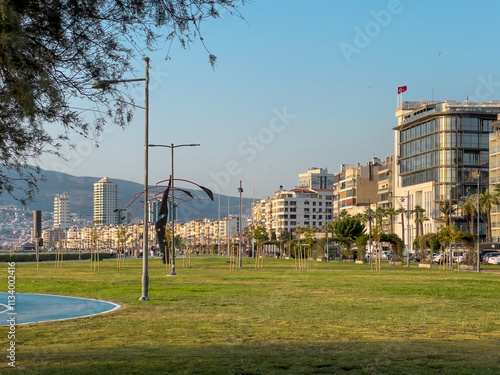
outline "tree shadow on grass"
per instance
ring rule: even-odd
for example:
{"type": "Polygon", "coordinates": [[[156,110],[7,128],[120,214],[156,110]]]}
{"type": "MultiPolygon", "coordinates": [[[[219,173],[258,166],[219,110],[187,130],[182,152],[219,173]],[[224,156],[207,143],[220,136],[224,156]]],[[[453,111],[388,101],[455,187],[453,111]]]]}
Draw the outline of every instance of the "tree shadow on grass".
{"type": "Polygon", "coordinates": [[[481,347],[475,347],[473,342],[414,341],[317,343],[308,345],[292,344],[268,344],[251,342],[235,344],[230,342],[216,345],[198,345],[178,347],[151,342],[144,338],[144,345],[124,342],[113,347],[105,347],[98,343],[93,347],[75,352],[65,350],[57,353],[51,352],[49,348],[36,350],[30,353],[20,348],[18,366],[22,366],[24,374],[122,374],[238,374],[242,375],[273,374],[435,374],[498,374],[500,364],[498,357],[500,344],[493,342],[481,342],[481,347]]]}

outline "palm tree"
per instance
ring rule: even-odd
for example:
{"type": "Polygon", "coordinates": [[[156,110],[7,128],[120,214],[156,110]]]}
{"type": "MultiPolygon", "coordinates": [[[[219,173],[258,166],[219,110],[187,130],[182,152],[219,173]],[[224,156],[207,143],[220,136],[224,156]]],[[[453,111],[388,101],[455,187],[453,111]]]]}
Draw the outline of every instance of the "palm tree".
{"type": "Polygon", "coordinates": [[[470,216],[469,232],[470,234],[474,234],[474,218],[477,212],[477,195],[473,195],[468,197],[467,197],[464,203],[461,208],[463,214],[468,217],[470,216]]]}
{"type": "Polygon", "coordinates": [[[490,194],[488,188],[484,193],[480,194],[479,199],[480,206],[483,211],[485,212],[486,216],[487,231],[486,235],[488,241],[491,241],[491,208],[492,204],[497,204],[498,200],[495,196],[495,195],[490,194]]]}
{"type": "Polygon", "coordinates": [[[455,212],[455,206],[448,201],[444,201],[446,202],[440,204],[440,209],[441,213],[445,216],[446,224],[446,226],[450,226],[450,221],[451,217],[455,212]]]}
{"type": "Polygon", "coordinates": [[[415,214],[416,236],[423,235],[424,233],[423,226],[423,222],[430,220],[425,216],[425,209],[418,205],[415,205],[414,210],[413,208],[412,213],[416,213],[415,214]]]}
{"type": "Polygon", "coordinates": [[[338,216],[338,218],[342,219],[348,217],[352,216],[346,211],[348,210],[343,209],[338,216]]]}
{"type": "Polygon", "coordinates": [[[371,227],[371,221],[376,215],[375,211],[368,207],[363,214],[359,213],[354,216],[353,218],[358,220],[363,223],[366,223],[367,227],[371,227]]]}
{"type": "Polygon", "coordinates": [[[375,210],[376,225],[382,227],[382,223],[384,218],[387,217],[387,212],[385,208],[381,207],[377,207],[376,212],[375,210]]]}
{"type": "Polygon", "coordinates": [[[386,210],[387,215],[390,219],[390,234],[393,234],[393,218],[399,214],[400,212],[400,211],[395,209],[392,207],[388,207],[386,210]]]}

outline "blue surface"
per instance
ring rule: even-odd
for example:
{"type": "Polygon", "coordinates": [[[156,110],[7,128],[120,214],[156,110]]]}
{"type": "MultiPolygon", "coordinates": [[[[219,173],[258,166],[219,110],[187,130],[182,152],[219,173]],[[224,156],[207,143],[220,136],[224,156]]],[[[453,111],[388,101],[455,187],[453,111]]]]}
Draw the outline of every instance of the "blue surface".
{"type": "Polygon", "coordinates": [[[122,306],[116,303],[104,301],[80,298],[51,295],[15,293],[15,303],[13,311],[8,309],[8,293],[0,293],[0,326],[5,326],[9,324],[8,319],[15,317],[15,324],[29,324],[41,322],[70,319],[89,316],[107,312],[114,311],[122,306]]]}

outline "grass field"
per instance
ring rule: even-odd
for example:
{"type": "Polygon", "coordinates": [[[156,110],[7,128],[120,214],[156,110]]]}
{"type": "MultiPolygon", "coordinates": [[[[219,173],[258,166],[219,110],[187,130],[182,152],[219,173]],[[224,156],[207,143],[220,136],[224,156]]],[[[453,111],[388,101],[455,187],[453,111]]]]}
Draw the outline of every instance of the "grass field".
{"type": "MultiPolygon", "coordinates": [[[[127,260],[126,269],[117,269],[114,260],[102,261],[100,271],[91,271],[89,262],[65,262],[62,269],[55,269],[54,263],[28,264],[16,263],[16,292],[54,294],[91,298],[123,303],[123,307],[115,312],[92,317],[22,326],[16,329],[16,369],[9,369],[6,355],[0,362],[0,373],[49,374],[379,374],[500,374],[500,274],[450,271],[386,266],[379,272],[371,271],[369,265],[315,262],[310,270],[296,271],[293,260],[265,260],[263,269],[255,270],[253,259],[244,259],[242,270],[230,271],[226,258],[193,258],[192,268],[182,268],[182,260],[177,261],[177,277],[170,277],[159,259],[150,260],[150,302],[138,301],[141,294],[142,260],[127,260]]],[[[7,291],[7,264],[2,264],[3,276],[0,281],[1,291],[7,291]]],[[[7,352],[7,327],[0,327],[2,351],[7,352]]]]}

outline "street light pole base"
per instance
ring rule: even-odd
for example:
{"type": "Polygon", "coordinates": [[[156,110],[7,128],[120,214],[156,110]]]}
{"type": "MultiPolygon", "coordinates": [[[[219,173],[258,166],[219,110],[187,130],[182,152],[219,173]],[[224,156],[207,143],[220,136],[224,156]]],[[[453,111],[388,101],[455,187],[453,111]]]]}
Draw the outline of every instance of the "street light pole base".
{"type": "Polygon", "coordinates": [[[172,273],[168,274],[168,276],[176,276],[178,275],[174,272],[170,272],[172,273]]]}
{"type": "Polygon", "coordinates": [[[150,301],[150,298],[147,296],[142,296],[138,299],[141,301],[150,301]]]}

